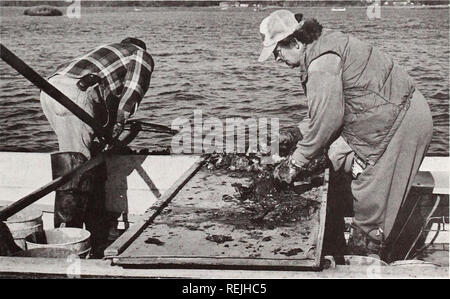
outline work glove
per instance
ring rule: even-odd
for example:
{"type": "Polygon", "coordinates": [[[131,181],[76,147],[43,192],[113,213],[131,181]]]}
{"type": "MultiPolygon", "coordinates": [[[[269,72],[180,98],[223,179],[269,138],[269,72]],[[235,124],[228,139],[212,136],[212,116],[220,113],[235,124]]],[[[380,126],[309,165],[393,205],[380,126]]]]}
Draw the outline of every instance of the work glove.
{"type": "Polygon", "coordinates": [[[280,182],[284,182],[288,184],[291,184],[295,178],[299,175],[302,170],[302,168],[298,166],[295,165],[293,160],[291,156],[289,156],[281,162],[274,170],[273,174],[274,178],[280,181],[280,182]]]}
{"type": "Polygon", "coordinates": [[[299,128],[297,127],[290,127],[292,128],[288,128],[281,131],[279,139],[279,148],[280,156],[285,156],[290,154],[292,150],[296,145],[298,141],[300,141],[303,137],[299,128]]]}
{"type": "Polygon", "coordinates": [[[113,127],[112,132],[112,137],[113,139],[117,139],[121,134],[123,132],[126,120],[128,119],[130,114],[120,109],[117,112],[117,117],[116,122],[113,127]]]}
{"type": "Polygon", "coordinates": [[[120,136],[124,129],[124,123],[120,122],[116,122],[113,127],[112,134],[112,139],[116,140],[120,136]]]}

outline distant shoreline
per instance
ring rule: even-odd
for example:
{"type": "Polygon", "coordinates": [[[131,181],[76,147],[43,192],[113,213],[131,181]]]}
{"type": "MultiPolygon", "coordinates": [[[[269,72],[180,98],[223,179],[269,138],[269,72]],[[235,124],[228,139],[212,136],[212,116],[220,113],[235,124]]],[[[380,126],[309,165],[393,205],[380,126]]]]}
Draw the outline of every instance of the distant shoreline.
{"type": "MultiPolygon", "coordinates": [[[[363,0],[311,0],[277,1],[255,1],[251,0],[247,1],[228,1],[206,0],[189,0],[185,1],[169,0],[161,1],[157,0],[149,1],[99,0],[81,0],[81,5],[85,7],[219,7],[222,2],[231,5],[238,3],[251,6],[256,5],[263,7],[292,7],[296,6],[317,7],[349,7],[354,6],[365,7],[371,4],[363,0]]],[[[58,7],[67,7],[70,3],[63,0],[13,0],[0,0],[0,6],[26,7],[42,5],[46,5],[58,7]]],[[[411,0],[415,5],[438,6],[449,6],[450,0],[411,0]]],[[[380,0],[383,5],[386,1],[388,6],[394,6],[398,7],[409,6],[402,3],[407,1],[399,0],[395,1],[389,0],[380,0]]],[[[231,7],[229,8],[244,9],[244,7],[231,7]]]]}

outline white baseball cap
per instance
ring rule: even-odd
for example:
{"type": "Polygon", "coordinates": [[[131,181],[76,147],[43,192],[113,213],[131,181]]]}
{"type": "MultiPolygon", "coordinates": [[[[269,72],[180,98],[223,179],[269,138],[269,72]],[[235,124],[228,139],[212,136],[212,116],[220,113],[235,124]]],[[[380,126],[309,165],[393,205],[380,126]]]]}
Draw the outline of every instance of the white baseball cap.
{"type": "Polygon", "coordinates": [[[259,62],[262,62],[268,59],[273,52],[277,45],[277,43],[284,39],[296,31],[302,25],[295,19],[295,14],[287,10],[278,10],[273,12],[261,22],[260,27],[260,32],[263,39],[263,48],[260,55],[258,59],[259,62]]]}

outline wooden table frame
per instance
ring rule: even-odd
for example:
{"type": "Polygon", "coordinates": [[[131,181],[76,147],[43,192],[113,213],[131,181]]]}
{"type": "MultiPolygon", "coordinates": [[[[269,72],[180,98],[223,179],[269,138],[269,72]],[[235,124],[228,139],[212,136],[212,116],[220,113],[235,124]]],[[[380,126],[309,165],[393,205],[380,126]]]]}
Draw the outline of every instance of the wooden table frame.
{"type": "Polygon", "coordinates": [[[325,229],[329,175],[329,170],[325,170],[324,181],[322,187],[321,206],[319,214],[319,227],[314,258],[308,259],[280,259],[258,258],[220,257],[194,256],[126,256],[122,254],[144,230],[153,221],[203,165],[203,159],[196,163],[181,177],[177,181],[163,197],[142,216],[140,220],[120,237],[109,247],[105,251],[105,257],[111,259],[114,265],[118,265],[127,268],[191,268],[214,269],[258,269],[281,270],[310,270],[314,271],[321,270],[323,240],[325,229]]]}

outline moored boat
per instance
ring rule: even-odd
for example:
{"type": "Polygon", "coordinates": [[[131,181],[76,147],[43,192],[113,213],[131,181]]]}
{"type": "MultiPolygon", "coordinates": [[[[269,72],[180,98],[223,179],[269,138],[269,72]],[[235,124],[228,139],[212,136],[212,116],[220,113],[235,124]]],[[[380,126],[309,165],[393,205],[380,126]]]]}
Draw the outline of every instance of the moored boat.
{"type": "Polygon", "coordinates": [[[24,15],[33,16],[62,16],[63,12],[57,8],[55,7],[50,6],[46,6],[42,5],[44,6],[37,6],[28,8],[24,11],[24,15]]]}
{"type": "Polygon", "coordinates": [[[346,11],[346,8],[344,7],[335,7],[331,8],[331,11],[336,12],[342,12],[346,11]]]}

